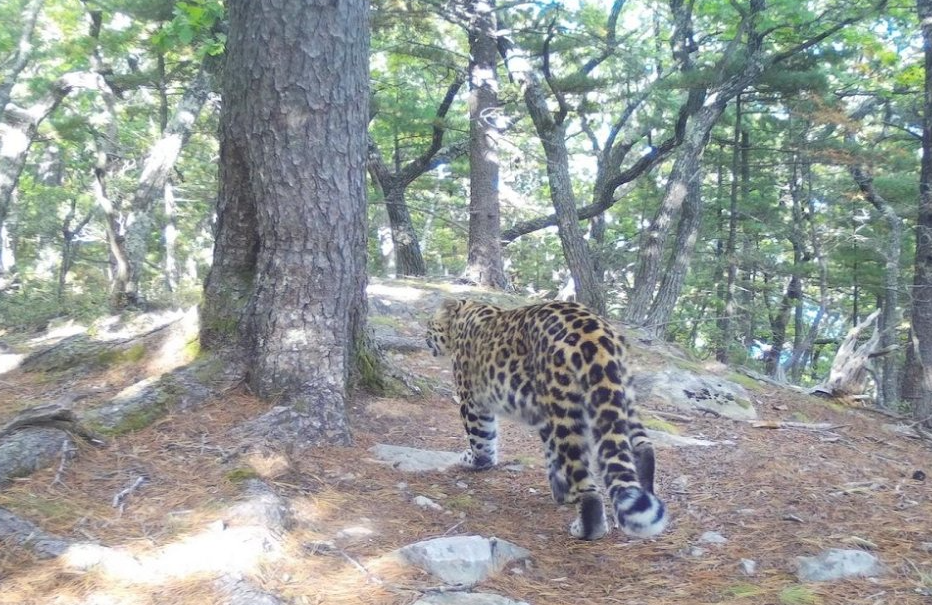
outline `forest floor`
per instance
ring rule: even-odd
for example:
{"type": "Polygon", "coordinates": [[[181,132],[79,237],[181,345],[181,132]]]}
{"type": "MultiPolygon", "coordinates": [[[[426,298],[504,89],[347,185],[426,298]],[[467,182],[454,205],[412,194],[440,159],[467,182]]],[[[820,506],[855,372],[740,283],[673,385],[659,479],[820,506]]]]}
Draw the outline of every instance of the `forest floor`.
{"type": "MultiPolygon", "coordinates": [[[[696,415],[677,425],[682,434],[718,442],[714,447],[658,448],[658,493],[667,503],[672,523],[665,533],[648,541],[631,540],[616,530],[595,543],[575,540],[566,531],[574,512],[551,501],[537,436],[521,425],[505,421],[501,429],[500,466],[484,473],[455,470],[415,474],[402,472],[373,460],[369,450],[376,442],[458,452],[466,445],[457,408],[445,394],[383,398],[359,394],[350,405],[355,445],[276,453],[241,453],[235,426],[270,407],[239,387],[196,409],[170,414],[146,428],[111,438],[106,447],[80,446],[79,456],[0,488],[0,506],[61,537],[110,545],[142,558],[210,531],[250,477],[261,477],[289,503],[294,522],[282,539],[286,555],[257,562],[243,573],[256,585],[290,603],[412,603],[439,581],[419,572],[385,563],[382,555],[414,541],[439,536],[477,534],[505,539],[531,550],[531,559],[481,583],[478,589],[539,605],[607,603],[652,604],[885,604],[932,603],[932,479],[913,478],[932,473],[930,443],[889,432],[882,416],[842,408],[789,390],[761,384],[752,391],[761,419],[832,423],[832,430],[756,429],[750,423],[696,415]],[[800,584],[795,575],[795,556],[816,554],[828,548],[863,548],[881,559],[887,572],[876,578],[800,584]],[[146,481],[116,509],[112,498],[140,477],[146,481]],[[727,538],[724,544],[701,544],[698,537],[711,530],[727,538]],[[433,499],[443,510],[423,509],[411,501],[418,494],[433,499]],[[742,569],[742,558],[757,563],[752,576],[742,569]]],[[[0,603],[193,603],[222,603],[213,578],[192,561],[193,574],[177,573],[154,579],[65,569],[58,560],[40,560],[24,550],[5,544],[0,550],[0,603]]],[[[79,402],[83,406],[112,395],[146,373],[145,358],[80,375],[9,372],[0,376],[0,424],[17,409],[48,402],[67,390],[86,389],[95,393],[79,402]]],[[[391,355],[392,361],[436,384],[450,384],[449,367],[424,351],[391,355]]],[[[427,312],[414,304],[413,320],[394,325],[399,334],[415,336],[427,312]]],[[[645,348],[635,351],[635,363],[642,368],[669,362],[657,352],[645,348]]],[[[644,414],[662,409],[647,399],[644,414]]]]}

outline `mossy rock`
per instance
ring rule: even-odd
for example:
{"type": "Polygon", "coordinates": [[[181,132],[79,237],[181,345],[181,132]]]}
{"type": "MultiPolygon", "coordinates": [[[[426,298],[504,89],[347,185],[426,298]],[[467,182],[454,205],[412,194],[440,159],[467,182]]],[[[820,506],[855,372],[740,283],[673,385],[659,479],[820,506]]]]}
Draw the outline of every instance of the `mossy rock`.
{"type": "Polygon", "coordinates": [[[651,416],[643,416],[641,419],[642,424],[647,428],[671,434],[677,435],[681,434],[679,427],[665,420],[651,416]]]}

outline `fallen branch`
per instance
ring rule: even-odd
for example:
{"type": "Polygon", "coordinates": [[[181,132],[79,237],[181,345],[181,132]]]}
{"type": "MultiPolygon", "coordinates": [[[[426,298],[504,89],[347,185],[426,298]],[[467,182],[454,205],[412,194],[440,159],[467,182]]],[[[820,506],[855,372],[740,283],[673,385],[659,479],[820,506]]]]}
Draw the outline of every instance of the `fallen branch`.
{"type": "Polygon", "coordinates": [[[789,428],[806,430],[827,431],[848,426],[843,424],[821,423],[809,423],[785,421],[752,421],[750,424],[752,428],[781,429],[789,428]]]}
{"type": "Polygon", "coordinates": [[[62,440],[61,457],[60,464],[51,484],[54,485],[64,485],[62,478],[68,461],[74,452],[71,448],[70,439],[67,438],[62,440]]]}
{"type": "Polygon", "coordinates": [[[113,496],[112,506],[119,509],[119,512],[122,514],[125,504],[125,499],[139,488],[148,478],[141,474],[129,487],[125,488],[113,496]]]}
{"type": "Polygon", "coordinates": [[[696,405],[695,409],[705,414],[712,415],[713,417],[720,418],[722,417],[722,414],[716,410],[703,406],[696,405]]]}

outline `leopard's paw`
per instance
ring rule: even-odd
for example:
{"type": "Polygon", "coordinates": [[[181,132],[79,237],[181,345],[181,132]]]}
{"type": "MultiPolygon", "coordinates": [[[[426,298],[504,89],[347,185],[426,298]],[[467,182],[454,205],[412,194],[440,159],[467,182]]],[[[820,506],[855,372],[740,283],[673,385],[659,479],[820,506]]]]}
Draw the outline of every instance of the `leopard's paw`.
{"type": "Polygon", "coordinates": [[[578,516],[570,526],[570,532],[574,537],[584,540],[597,540],[606,535],[608,531],[602,499],[599,493],[591,493],[580,494],[578,509],[578,516]]]}
{"type": "Polygon", "coordinates": [[[495,456],[484,455],[478,456],[470,449],[463,452],[460,458],[460,464],[472,470],[478,471],[487,470],[495,466],[497,461],[495,456]]]}

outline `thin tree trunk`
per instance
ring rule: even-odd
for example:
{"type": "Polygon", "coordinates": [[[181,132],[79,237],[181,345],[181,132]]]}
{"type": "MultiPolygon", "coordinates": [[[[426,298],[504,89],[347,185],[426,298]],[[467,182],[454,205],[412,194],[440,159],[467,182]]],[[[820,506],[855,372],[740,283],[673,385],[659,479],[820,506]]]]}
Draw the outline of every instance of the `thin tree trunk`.
{"type": "Polygon", "coordinates": [[[165,182],[163,195],[164,209],[164,218],[165,224],[163,228],[164,259],[163,266],[163,276],[166,289],[171,293],[177,292],[178,287],[177,246],[178,230],[176,222],[176,213],[177,209],[172,181],[170,179],[165,182]]]}
{"type": "Polygon", "coordinates": [[[502,289],[507,286],[502,255],[499,192],[498,130],[495,121],[498,110],[497,47],[497,30],[494,0],[470,0],[469,9],[471,19],[468,27],[470,51],[469,80],[470,156],[470,214],[466,277],[481,285],[502,289]]]}
{"type": "Polygon", "coordinates": [[[18,77],[29,63],[34,47],[32,43],[32,37],[38,17],[46,0],[25,0],[20,17],[21,28],[19,38],[12,56],[3,59],[4,67],[3,72],[0,78],[0,117],[5,112],[13,87],[16,83],[18,77]]]}
{"type": "Polygon", "coordinates": [[[932,0],[917,0],[917,8],[922,30],[925,74],[923,112],[922,150],[918,215],[916,226],[916,250],[911,312],[911,340],[907,353],[902,395],[904,400],[911,404],[914,417],[929,424],[932,416],[932,0]]]}
{"type": "MultiPolygon", "coordinates": [[[[728,234],[724,252],[726,268],[722,318],[719,322],[721,345],[716,351],[716,360],[728,364],[730,354],[729,349],[734,339],[734,317],[737,312],[735,293],[738,272],[737,245],[737,233],[739,192],[744,193],[748,185],[744,180],[749,173],[748,160],[749,136],[747,131],[742,129],[742,109],[741,94],[736,97],[735,109],[736,113],[731,170],[731,182],[728,227],[728,234]],[[739,187],[739,183],[744,183],[745,187],[739,187]]],[[[742,196],[741,201],[745,202],[746,198],[742,196]]]]}
{"type": "Polygon", "coordinates": [[[191,131],[210,91],[210,80],[206,69],[203,64],[194,79],[185,91],[159,140],[152,146],[143,165],[130,206],[125,239],[129,273],[119,298],[126,304],[136,304],[140,297],[140,283],[148,249],[148,239],[153,227],[155,202],[163,195],[172,170],[184,146],[190,137],[191,131]]]}
{"type": "Polygon", "coordinates": [[[458,75],[450,85],[436,112],[430,147],[406,165],[402,166],[396,138],[393,169],[389,168],[373,138],[368,137],[368,170],[375,189],[382,195],[388,216],[395,262],[395,271],[398,276],[425,276],[427,271],[420,244],[405,197],[408,186],[423,175],[440,165],[449,162],[465,153],[467,141],[458,141],[445,148],[441,148],[446,130],[442,124],[464,80],[458,75]]]}
{"type": "Polygon", "coordinates": [[[628,323],[641,326],[650,325],[649,317],[661,277],[661,271],[666,240],[675,217],[686,199],[691,182],[701,177],[701,159],[713,127],[724,110],[724,102],[714,101],[702,107],[689,125],[678,157],[670,174],[661,204],[651,223],[642,238],[642,245],[638,257],[638,265],[635,273],[633,293],[625,312],[625,318],[628,323]]]}
{"type": "Polygon", "coordinates": [[[668,323],[680,294],[689,268],[689,264],[700,228],[702,214],[701,171],[688,182],[686,196],[678,225],[673,251],[664,273],[656,296],[644,322],[647,329],[658,337],[664,335],[668,323]]]}
{"type": "MultiPolygon", "coordinates": [[[[97,77],[83,72],[74,72],[63,76],[53,83],[41,98],[26,107],[20,107],[9,101],[0,121],[0,226],[6,222],[19,178],[25,166],[29,150],[37,134],[40,124],[56,109],[63,99],[75,89],[96,86],[97,77]]],[[[11,268],[0,266],[0,275],[11,268]]]]}
{"type": "Polygon", "coordinates": [[[549,109],[540,83],[535,74],[529,74],[524,93],[525,102],[545,152],[546,164],[551,200],[556,212],[558,231],[565,259],[573,279],[578,300],[599,313],[605,313],[606,307],[601,285],[597,282],[587,244],[577,218],[576,205],[569,168],[569,158],[565,138],[565,126],[561,120],[555,120],[549,109]]]}

